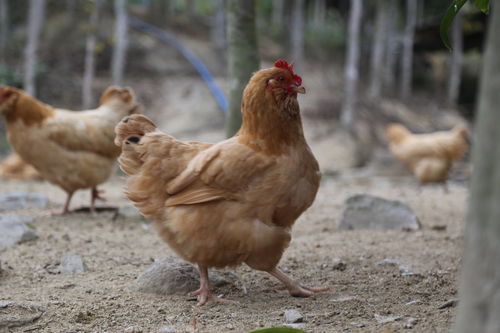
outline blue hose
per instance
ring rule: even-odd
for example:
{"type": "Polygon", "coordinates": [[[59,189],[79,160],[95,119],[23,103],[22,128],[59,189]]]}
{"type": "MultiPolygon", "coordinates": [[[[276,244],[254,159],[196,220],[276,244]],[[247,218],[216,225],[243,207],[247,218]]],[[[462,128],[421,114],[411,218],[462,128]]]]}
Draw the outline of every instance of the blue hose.
{"type": "Polygon", "coordinates": [[[227,113],[228,103],[224,93],[217,84],[215,80],[201,59],[193,52],[182,44],[176,39],[165,31],[159,28],[142,21],[129,15],[128,20],[130,26],[140,31],[153,36],[172,46],[182,54],[196,69],[210,90],[217,103],[224,113],[227,113]]]}

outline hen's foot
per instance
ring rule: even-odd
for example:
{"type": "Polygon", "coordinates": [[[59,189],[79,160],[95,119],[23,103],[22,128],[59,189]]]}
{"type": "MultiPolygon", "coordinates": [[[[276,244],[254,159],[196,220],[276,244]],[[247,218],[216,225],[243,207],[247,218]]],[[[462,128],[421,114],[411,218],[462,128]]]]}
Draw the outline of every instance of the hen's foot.
{"type": "Polygon", "coordinates": [[[106,198],[102,197],[101,194],[102,194],[106,191],[102,190],[98,190],[97,188],[92,188],[91,192],[92,198],[92,200],[95,200],[106,201],[106,198]]]}
{"type": "Polygon", "coordinates": [[[90,212],[93,214],[97,213],[96,212],[95,201],[98,200],[102,201],[106,201],[106,199],[100,195],[104,192],[103,190],[99,190],[95,187],[91,189],[91,199],[90,212]]]}
{"type": "Polygon", "coordinates": [[[228,300],[221,297],[216,296],[211,293],[208,289],[201,288],[189,294],[193,297],[196,296],[198,301],[197,306],[201,306],[207,303],[208,302],[213,301],[222,303],[226,304],[233,303],[233,301],[228,300]]]}
{"type": "Polygon", "coordinates": [[[330,287],[314,288],[305,287],[296,282],[291,279],[285,274],[280,270],[276,268],[268,272],[275,277],[284,284],[276,289],[281,290],[288,290],[291,296],[298,297],[309,297],[317,293],[326,291],[330,290],[330,287]]]}

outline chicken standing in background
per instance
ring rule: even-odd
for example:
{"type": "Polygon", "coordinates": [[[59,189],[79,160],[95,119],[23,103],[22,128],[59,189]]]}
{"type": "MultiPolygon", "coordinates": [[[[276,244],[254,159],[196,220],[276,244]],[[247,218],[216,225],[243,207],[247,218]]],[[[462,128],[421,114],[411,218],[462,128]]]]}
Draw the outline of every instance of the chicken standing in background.
{"type": "Polygon", "coordinates": [[[27,163],[16,153],[13,153],[0,162],[0,178],[4,179],[13,180],[29,181],[30,180],[41,180],[43,179],[38,171],[34,167],[27,163]]]}
{"type": "Polygon", "coordinates": [[[182,258],[198,265],[200,276],[200,288],[191,295],[198,296],[198,306],[209,300],[222,300],[209,292],[208,268],[232,266],[244,263],[255,269],[268,272],[282,282],[291,295],[306,297],[329,288],[312,289],[304,287],[292,280],[276,267],[291,238],[290,231],[295,221],[314,201],[320,182],[320,174],[318,164],[305,141],[296,93],[306,93],[301,84],[301,79],[285,61],[279,60],[273,68],[261,70],[253,75],[243,94],[242,107],[243,121],[240,130],[234,137],[216,144],[181,142],[159,131],[151,120],[141,115],[128,116],[117,126],[115,143],[123,148],[119,161],[123,171],[130,176],[127,180],[126,193],[144,215],[153,219],[162,237],[182,258]]]}
{"type": "Polygon", "coordinates": [[[443,131],[427,134],[413,134],[401,124],[390,124],[386,129],[386,137],[389,143],[390,150],[394,156],[408,168],[419,181],[422,184],[434,182],[445,182],[448,178],[453,163],[460,160],[469,147],[468,132],[466,125],[458,125],[450,131],[443,131]]]}
{"type": "Polygon", "coordinates": [[[120,149],[114,145],[114,127],[125,116],[139,111],[140,107],[135,101],[134,92],[129,88],[110,87],[106,90],[100,100],[100,106],[96,109],[77,112],[54,108],[41,102],[21,90],[11,87],[0,87],[0,115],[5,116],[8,140],[15,151],[23,160],[34,166],[44,179],[59,186],[68,193],[62,214],[68,213],[71,197],[76,190],[91,188],[91,211],[95,211],[95,199],[101,199],[97,186],[107,180],[113,171],[116,159],[120,153],[120,149]]]}

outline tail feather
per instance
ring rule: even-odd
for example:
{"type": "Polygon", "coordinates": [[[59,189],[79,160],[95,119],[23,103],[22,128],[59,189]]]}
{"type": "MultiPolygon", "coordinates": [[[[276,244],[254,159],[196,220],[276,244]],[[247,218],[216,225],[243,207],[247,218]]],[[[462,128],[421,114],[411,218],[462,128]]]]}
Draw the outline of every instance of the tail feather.
{"type": "Polygon", "coordinates": [[[119,158],[120,168],[127,174],[132,175],[137,173],[142,165],[141,154],[137,149],[141,143],[141,139],[147,134],[157,130],[156,125],[146,116],[135,114],[136,115],[127,116],[116,126],[115,131],[116,136],[114,141],[116,145],[122,148],[122,153],[119,158]]]}

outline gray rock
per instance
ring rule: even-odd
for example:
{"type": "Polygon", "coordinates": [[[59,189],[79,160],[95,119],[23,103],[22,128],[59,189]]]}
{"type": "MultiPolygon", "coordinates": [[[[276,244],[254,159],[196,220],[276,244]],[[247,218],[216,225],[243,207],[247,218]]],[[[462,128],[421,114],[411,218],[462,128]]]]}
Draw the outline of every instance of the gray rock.
{"type": "Polygon", "coordinates": [[[43,304],[35,302],[24,302],[4,301],[0,301],[0,307],[3,311],[0,311],[0,329],[4,328],[7,332],[11,328],[19,327],[31,324],[40,318],[45,312],[46,308],[43,304]]]}
{"type": "Polygon", "coordinates": [[[291,324],[295,323],[299,323],[303,321],[303,317],[301,313],[299,311],[292,309],[290,310],[285,310],[284,313],[284,318],[286,323],[291,324]]]}
{"type": "Polygon", "coordinates": [[[70,253],[64,257],[60,266],[59,267],[59,271],[64,274],[71,274],[82,273],[87,271],[87,267],[82,258],[81,257],[74,253],[70,253]]]}
{"type": "MultiPolygon", "coordinates": [[[[199,274],[197,269],[191,264],[176,258],[165,258],[156,261],[144,272],[138,277],[132,289],[142,292],[162,295],[183,294],[193,291],[199,288],[199,274]]],[[[219,287],[230,282],[221,275],[210,272],[209,277],[211,284],[219,287]]]]}
{"type": "Polygon", "coordinates": [[[340,221],[337,228],[346,230],[353,229],[365,229],[388,230],[392,229],[401,230],[413,230],[420,229],[421,225],[417,217],[407,205],[399,201],[393,201],[365,194],[359,194],[350,197],[346,200],[340,221]]]}
{"type": "Polygon", "coordinates": [[[45,208],[48,206],[49,202],[48,198],[44,195],[39,193],[15,192],[9,192],[11,193],[0,194],[0,211],[11,210],[29,209],[36,208],[45,208]]]}
{"type": "Polygon", "coordinates": [[[0,249],[8,247],[18,243],[34,240],[38,237],[33,226],[31,224],[35,220],[31,217],[18,215],[4,215],[0,217],[0,249]]]}

